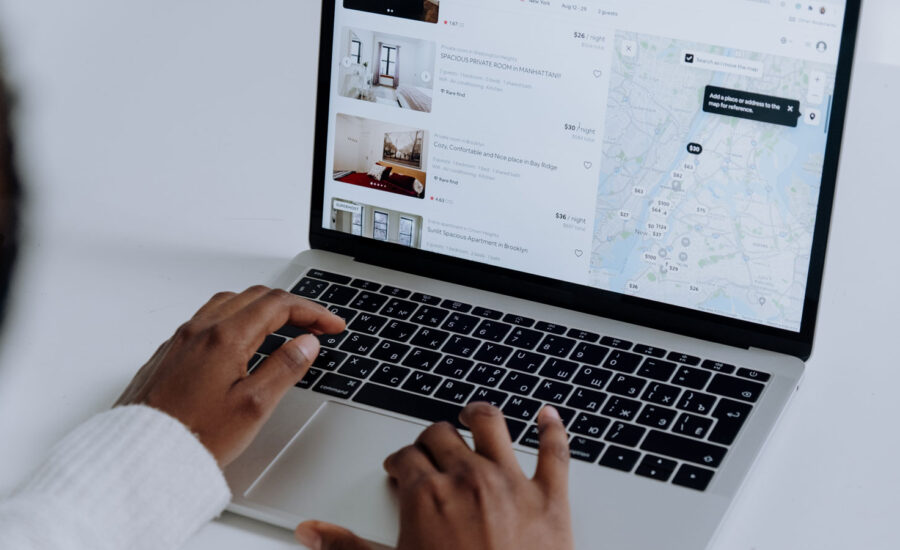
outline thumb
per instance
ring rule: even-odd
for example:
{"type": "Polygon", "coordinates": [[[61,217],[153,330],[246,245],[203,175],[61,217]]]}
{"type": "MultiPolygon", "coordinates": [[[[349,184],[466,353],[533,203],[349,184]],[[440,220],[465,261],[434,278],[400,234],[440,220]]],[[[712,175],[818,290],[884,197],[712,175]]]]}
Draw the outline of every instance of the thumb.
{"type": "Polygon", "coordinates": [[[310,334],[306,334],[285,343],[274,352],[253,371],[253,375],[246,379],[245,383],[259,387],[267,395],[273,394],[279,398],[284,393],[302,379],[311,365],[316,360],[320,347],[318,339],[310,334]]]}
{"type": "Polygon", "coordinates": [[[296,527],[295,536],[299,542],[311,550],[372,550],[370,545],[347,529],[328,523],[317,521],[306,521],[296,527]]]}

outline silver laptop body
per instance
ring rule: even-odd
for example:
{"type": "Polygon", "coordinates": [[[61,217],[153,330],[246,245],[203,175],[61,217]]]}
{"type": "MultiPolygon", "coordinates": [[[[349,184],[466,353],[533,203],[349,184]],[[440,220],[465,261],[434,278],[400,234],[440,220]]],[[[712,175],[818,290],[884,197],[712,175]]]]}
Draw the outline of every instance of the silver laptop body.
{"type": "Polygon", "coordinates": [[[476,398],[442,392],[449,371],[409,360],[416,349],[473,362],[459,377],[462,386],[500,390],[516,371],[536,377],[536,386],[502,397],[523,469],[533,471],[537,451],[526,443],[531,418],[510,401],[555,405],[572,413],[566,419],[573,443],[570,490],[576,546],[581,549],[700,549],[714,546],[714,535],[801,380],[812,345],[860,1],[775,5],[739,1],[627,2],[382,1],[326,0],[324,6],[309,251],[300,253],[272,284],[314,299],[351,318],[349,333],[327,343],[307,382],[289,393],[247,452],[226,470],[234,512],[291,529],[306,518],[341,524],[374,543],[392,547],[398,535],[397,503],[381,464],[386,455],[412,442],[435,415],[476,398]],[[401,346],[396,360],[359,343],[356,333],[401,346]],[[517,346],[510,338],[519,328],[542,333],[538,340],[517,346]],[[481,352],[485,342],[498,344],[511,354],[493,362],[481,352]],[[524,370],[507,361],[524,350],[541,359],[524,370]],[[434,376],[434,387],[415,386],[410,377],[419,371],[434,376]],[[476,349],[448,347],[455,336],[477,339],[476,349]],[[447,339],[431,347],[418,335],[425,328],[447,339]],[[600,404],[575,399],[579,389],[600,392],[600,404]],[[420,415],[415,407],[425,399],[443,404],[420,415]],[[488,325],[508,331],[479,339],[480,328],[488,325]],[[563,394],[538,393],[546,381],[557,383],[563,394]],[[369,359],[372,369],[351,369],[352,358],[369,359]],[[548,334],[569,347],[544,347],[548,334]],[[612,356],[637,359],[632,366],[617,365],[612,356]],[[393,328],[416,325],[411,334],[388,333],[393,328]],[[444,316],[423,322],[425,307],[444,316]],[[365,332],[372,316],[384,323],[365,332]],[[551,362],[572,371],[547,370],[551,362]],[[658,396],[675,387],[671,401],[658,396]]]}

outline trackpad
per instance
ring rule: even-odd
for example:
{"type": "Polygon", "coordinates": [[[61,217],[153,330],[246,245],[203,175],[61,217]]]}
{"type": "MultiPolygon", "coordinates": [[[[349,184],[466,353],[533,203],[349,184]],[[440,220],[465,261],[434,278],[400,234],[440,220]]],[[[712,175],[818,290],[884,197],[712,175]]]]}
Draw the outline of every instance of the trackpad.
{"type": "Polygon", "coordinates": [[[366,411],[335,402],[326,402],[275,461],[251,487],[245,496],[252,501],[306,519],[316,519],[338,524],[354,530],[360,537],[386,544],[395,544],[398,532],[397,505],[381,463],[390,454],[414,442],[425,426],[366,411]]]}

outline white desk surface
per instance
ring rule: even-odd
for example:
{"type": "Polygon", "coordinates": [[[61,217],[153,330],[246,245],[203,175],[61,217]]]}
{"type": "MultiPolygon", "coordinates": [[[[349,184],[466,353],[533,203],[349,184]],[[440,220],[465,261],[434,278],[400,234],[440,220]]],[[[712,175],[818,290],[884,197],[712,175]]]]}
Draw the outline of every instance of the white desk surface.
{"type": "MultiPolygon", "coordinates": [[[[211,293],[267,281],[306,245],[319,8],[313,0],[216,1],[0,0],[0,25],[11,72],[22,98],[20,139],[30,200],[28,239],[18,273],[15,304],[0,347],[0,496],[8,493],[68,430],[113,402],[138,367],[211,293]]],[[[900,80],[900,39],[890,24],[900,17],[898,2],[867,1],[847,131],[816,344],[804,386],[759,461],[714,546],[723,549],[884,549],[898,547],[895,524],[900,505],[900,444],[895,423],[900,417],[896,311],[900,310],[896,229],[900,192],[897,174],[900,80]]],[[[294,548],[290,533],[228,514],[200,531],[187,548],[294,548]]]]}

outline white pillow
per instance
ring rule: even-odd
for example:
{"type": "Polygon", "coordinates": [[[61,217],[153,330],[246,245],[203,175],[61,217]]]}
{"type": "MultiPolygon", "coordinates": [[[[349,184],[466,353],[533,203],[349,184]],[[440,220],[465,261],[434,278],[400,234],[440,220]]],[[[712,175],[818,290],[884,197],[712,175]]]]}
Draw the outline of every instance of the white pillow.
{"type": "Polygon", "coordinates": [[[386,167],[377,164],[373,164],[372,168],[369,170],[368,175],[377,180],[381,180],[386,167]]]}
{"type": "Polygon", "coordinates": [[[414,191],[418,194],[422,194],[425,188],[423,184],[417,179],[416,179],[413,184],[414,191]]]}

